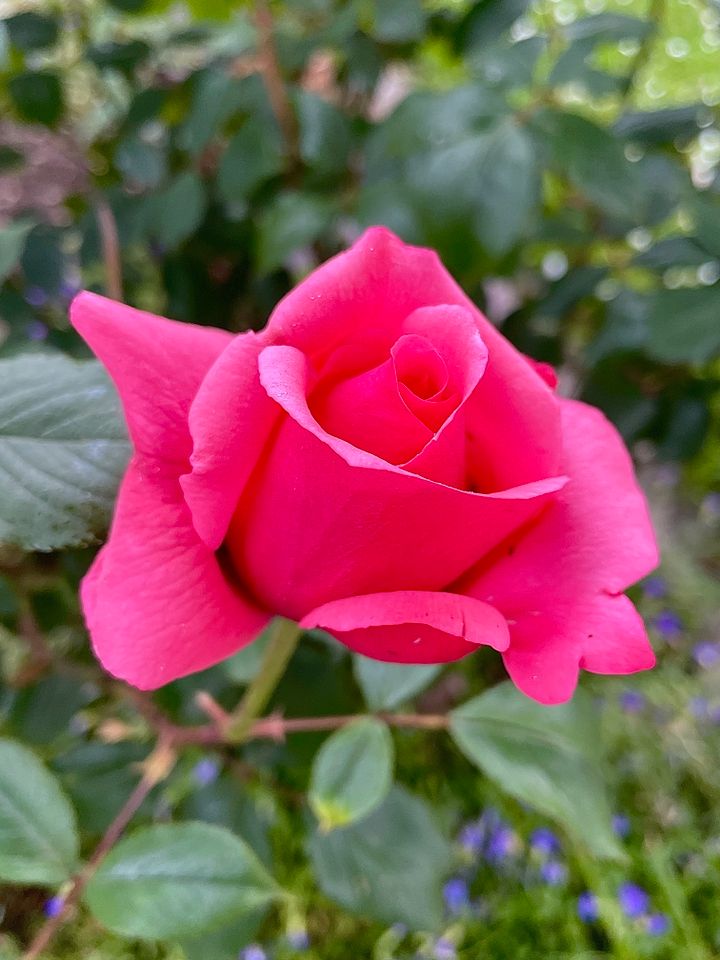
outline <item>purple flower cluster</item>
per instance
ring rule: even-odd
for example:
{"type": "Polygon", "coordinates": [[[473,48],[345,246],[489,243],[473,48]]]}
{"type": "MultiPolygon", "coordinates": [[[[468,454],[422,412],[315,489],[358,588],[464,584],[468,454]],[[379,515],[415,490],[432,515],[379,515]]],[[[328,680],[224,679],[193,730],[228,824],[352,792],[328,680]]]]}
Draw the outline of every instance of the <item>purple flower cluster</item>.
{"type": "MultiPolygon", "coordinates": [[[[665,914],[658,912],[651,912],[651,898],[647,891],[637,884],[630,882],[625,882],[618,887],[617,894],[618,903],[625,916],[629,919],[641,923],[647,933],[652,936],[662,936],[669,932],[671,925],[670,920],[665,914]]],[[[590,891],[585,891],[577,898],[577,914],[580,920],[585,923],[594,923],[599,917],[599,904],[596,895],[590,891]]]]}

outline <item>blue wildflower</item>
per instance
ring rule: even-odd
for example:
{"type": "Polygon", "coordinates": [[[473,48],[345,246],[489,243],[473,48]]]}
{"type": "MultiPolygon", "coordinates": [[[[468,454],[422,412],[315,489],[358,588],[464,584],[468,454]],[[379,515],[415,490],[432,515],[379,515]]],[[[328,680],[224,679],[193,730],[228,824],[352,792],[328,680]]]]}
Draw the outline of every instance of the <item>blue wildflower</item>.
{"type": "Polygon", "coordinates": [[[467,881],[461,877],[451,877],[445,884],[443,888],[443,897],[448,910],[453,914],[459,914],[465,911],[469,905],[469,887],[467,881]]]}
{"type": "Polygon", "coordinates": [[[649,577],[643,582],[642,587],[643,591],[647,597],[654,599],[661,599],[667,595],[667,585],[665,579],[658,575],[649,577]]]}
{"type": "Polygon", "coordinates": [[[612,824],[613,830],[618,837],[624,839],[631,833],[631,825],[630,820],[626,814],[618,813],[612,816],[612,824]]]}
{"type": "Polygon", "coordinates": [[[250,944],[240,952],[238,960],[267,960],[267,955],[261,946],[257,944],[250,944]]]}
{"type": "Polygon", "coordinates": [[[682,623],[678,615],[673,611],[667,609],[660,612],[652,621],[655,628],[661,635],[668,639],[676,638],[682,631],[682,623]]]}
{"type": "Polygon", "coordinates": [[[624,712],[629,713],[639,713],[644,709],[646,701],[644,696],[639,691],[633,690],[626,690],[620,696],[620,705],[624,712]]]}
{"type": "Polygon", "coordinates": [[[197,762],[194,767],[192,773],[193,778],[199,786],[206,786],[214,782],[218,777],[220,770],[220,765],[217,759],[212,757],[206,757],[197,762]]]}
{"type": "Polygon", "coordinates": [[[641,887],[633,883],[623,883],[618,889],[618,900],[623,911],[628,918],[633,919],[637,918],[647,913],[650,901],[648,893],[641,887]]]}
{"type": "Polygon", "coordinates": [[[308,949],[310,945],[310,940],[307,931],[303,929],[292,930],[287,932],[287,941],[290,947],[297,951],[303,951],[308,949]]]}
{"type": "Polygon", "coordinates": [[[456,960],[457,954],[455,945],[448,939],[443,937],[437,940],[434,946],[433,956],[435,960],[456,960]]]}
{"type": "Polygon", "coordinates": [[[65,904],[64,898],[59,896],[55,896],[48,899],[44,904],[43,911],[47,917],[52,918],[59,916],[63,909],[65,904]]]}
{"type": "Polygon", "coordinates": [[[471,822],[463,826],[458,836],[458,842],[465,852],[471,855],[476,856],[481,853],[485,840],[486,831],[484,825],[480,822],[471,822]]]}
{"type": "Polygon", "coordinates": [[[548,860],[540,866],[540,875],[542,880],[550,886],[561,886],[566,882],[568,873],[567,867],[561,862],[554,860],[548,860]]]}
{"type": "Polygon", "coordinates": [[[546,827],[542,827],[534,830],[531,834],[529,840],[530,848],[534,851],[545,856],[549,856],[560,851],[560,843],[558,838],[552,830],[546,827]]]}
{"type": "Polygon", "coordinates": [[[513,854],[517,848],[517,837],[513,830],[506,825],[501,823],[490,834],[485,852],[485,858],[491,864],[499,864],[513,854]]]}
{"type": "Polygon", "coordinates": [[[47,304],[48,300],[48,297],[45,291],[41,288],[37,286],[29,286],[24,293],[24,300],[31,306],[35,308],[40,308],[47,304]]]}
{"type": "Polygon", "coordinates": [[[578,896],[577,903],[577,913],[580,920],[585,923],[590,923],[596,921],[599,915],[599,910],[597,898],[591,891],[585,891],[578,896]]]}
{"type": "Polygon", "coordinates": [[[714,642],[704,641],[693,647],[693,657],[697,664],[703,669],[707,669],[716,665],[720,662],[720,646],[714,642]]]}
{"type": "Polygon", "coordinates": [[[646,924],[646,928],[648,933],[653,936],[662,936],[669,932],[671,924],[669,919],[665,914],[659,913],[654,913],[647,917],[646,924]]]}

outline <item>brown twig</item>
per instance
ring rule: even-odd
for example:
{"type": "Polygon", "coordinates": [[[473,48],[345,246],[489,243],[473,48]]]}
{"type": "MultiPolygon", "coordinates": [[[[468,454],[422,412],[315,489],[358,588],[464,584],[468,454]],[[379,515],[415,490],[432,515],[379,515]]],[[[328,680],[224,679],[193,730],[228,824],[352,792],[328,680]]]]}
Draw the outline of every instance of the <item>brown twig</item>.
{"type": "Polygon", "coordinates": [[[297,164],[300,156],[298,123],[281,73],[274,33],[274,22],[269,3],[265,0],[255,0],[254,9],[256,26],[258,33],[259,70],[266,88],[269,100],[283,137],[291,164],[297,164]]]}
{"type": "Polygon", "coordinates": [[[105,268],[107,293],[112,298],[121,302],[123,298],[122,265],[121,252],[117,224],[112,209],[106,200],[101,196],[96,199],[95,210],[100,237],[105,268]]]}
{"type": "Polygon", "coordinates": [[[63,899],[63,904],[57,915],[49,918],[40,929],[24,954],[21,960],[38,960],[57,932],[69,918],[73,908],[79,900],[87,885],[105,858],[117,842],[137,811],[155,786],[167,777],[175,764],[176,756],[174,745],[166,739],[161,739],[156,748],[145,763],[142,778],[104,835],[89,861],[73,880],[69,890],[63,899]]]}

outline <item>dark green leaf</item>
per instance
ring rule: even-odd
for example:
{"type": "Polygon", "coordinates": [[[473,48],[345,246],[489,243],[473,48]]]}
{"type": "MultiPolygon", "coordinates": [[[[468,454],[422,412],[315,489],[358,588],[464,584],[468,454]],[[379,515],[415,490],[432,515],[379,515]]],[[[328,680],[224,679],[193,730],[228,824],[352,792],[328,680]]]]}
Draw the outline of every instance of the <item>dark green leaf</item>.
{"type": "Polygon", "coordinates": [[[402,43],[420,39],[422,37],[425,25],[425,14],[420,0],[375,0],[374,19],[371,32],[374,38],[381,42],[390,43],[402,43]]]}
{"type": "Polygon", "coordinates": [[[387,795],[392,785],[394,754],[393,743],[387,726],[381,721],[371,717],[365,717],[351,722],[334,733],[324,742],[314,761],[308,800],[324,832],[353,823],[365,817],[380,805],[387,795]]]}
{"type": "Polygon", "coordinates": [[[347,160],[351,139],[350,123],[346,116],[333,106],[320,98],[299,90],[297,94],[298,117],[300,129],[300,152],[303,160],[316,172],[320,174],[342,173],[347,167],[347,160]]]}
{"type": "Polygon", "coordinates": [[[87,58],[101,69],[113,69],[125,73],[131,73],[135,67],[149,56],[150,48],[143,40],[132,40],[127,42],[109,42],[90,48],[87,52],[87,58]]]}
{"type": "Polygon", "coordinates": [[[366,818],[353,825],[324,834],[318,831],[310,839],[310,851],[318,882],[326,895],[354,913],[364,915],[385,923],[404,923],[415,930],[436,930],[442,925],[443,909],[441,893],[442,881],[450,870],[452,861],[449,844],[438,828],[427,805],[401,788],[395,786],[382,806],[366,818]]]}
{"type": "Polygon", "coordinates": [[[242,949],[255,938],[267,911],[266,906],[247,911],[242,918],[229,925],[195,938],[185,939],[180,943],[187,960],[237,960],[242,954],[242,949]]]}
{"type": "Polygon", "coordinates": [[[358,654],[354,658],[354,672],[368,706],[372,710],[392,710],[411,699],[426,688],[444,668],[441,664],[401,664],[381,662],[358,654]]]}
{"type": "Polygon", "coordinates": [[[207,198],[204,184],[195,173],[188,171],[178,175],[167,188],[152,198],[152,207],[153,215],[150,219],[149,228],[153,235],[163,244],[170,248],[177,247],[197,230],[203,219],[207,205],[207,198]]]}
{"type": "Polygon", "coordinates": [[[56,885],[67,879],[75,869],[78,853],[78,839],[74,813],[56,780],[37,759],[33,753],[18,743],[8,740],[0,740],[0,879],[14,883],[56,885]]]}
{"type": "Polygon", "coordinates": [[[259,220],[258,227],[258,269],[261,274],[269,273],[281,266],[294,251],[316,240],[328,226],[333,216],[333,207],[331,202],[325,198],[304,193],[288,191],[278,195],[274,202],[266,208],[259,220]]]}
{"type": "Polygon", "coordinates": [[[672,267],[699,266],[708,261],[708,252],[696,243],[693,238],[681,236],[664,237],[648,249],[635,257],[633,262],[637,265],[650,269],[663,271],[672,267]]]}
{"type": "Polygon", "coordinates": [[[164,144],[151,144],[136,136],[130,136],[119,143],[115,153],[115,164],[130,185],[141,188],[153,188],[159,186],[167,173],[167,154],[164,144]]]}
{"type": "Polygon", "coordinates": [[[566,26],[564,31],[567,38],[572,41],[592,39],[596,43],[609,43],[625,39],[642,40],[654,29],[654,25],[649,21],[616,13],[602,13],[595,15],[578,19],[566,26]]]}
{"type": "Polygon", "coordinates": [[[260,667],[269,638],[268,632],[263,632],[257,639],[223,662],[223,667],[228,676],[235,682],[244,685],[249,683],[256,675],[260,667]]]}
{"type": "Polygon", "coordinates": [[[459,34],[464,50],[472,54],[476,54],[486,45],[501,35],[517,20],[524,14],[529,4],[529,0],[481,0],[472,5],[471,9],[459,27],[459,34]]]}
{"type": "Polygon", "coordinates": [[[22,255],[28,235],[34,224],[31,220],[23,219],[14,222],[0,230],[0,284],[4,281],[17,266],[22,255]]]}
{"type": "Polygon", "coordinates": [[[25,158],[25,154],[7,145],[0,145],[0,173],[4,173],[16,169],[24,164],[25,158]]]}
{"type": "Polygon", "coordinates": [[[119,843],[105,860],[86,888],[86,900],[95,917],[112,931],[124,936],[155,940],[191,938],[241,919],[267,905],[280,894],[279,889],[246,844],[227,830],[204,823],[184,823],[169,825],[159,825],[140,830],[119,843]]]}
{"type": "Polygon", "coordinates": [[[252,117],[243,126],[239,132],[231,141],[222,159],[218,172],[217,185],[220,196],[226,202],[244,201],[261,184],[281,172],[284,164],[284,156],[282,142],[276,126],[272,123],[267,123],[256,117],[252,117]]]}
{"type": "Polygon", "coordinates": [[[645,112],[631,112],[623,114],[614,124],[613,131],[617,136],[642,143],[655,144],[668,144],[678,138],[687,140],[698,135],[699,129],[699,121],[708,109],[702,104],[687,106],[666,108],[661,110],[645,112]]]}
{"type": "Polygon", "coordinates": [[[12,76],[8,82],[8,92],[19,115],[26,120],[52,126],[60,117],[63,111],[62,85],[58,75],[49,71],[37,72],[28,71],[12,76]]]}
{"type": "Polygon", "coordinates": [[[28,51],[51,46],[56,42],[58,35],[58,23],[54,18],[31,12],[24,12],[6,19],[5,24],[11,43],[20,49],[28,51]]]}
{"type": "Polygon", "coordinates": [[[178,132],[178,142],[180,147],[195,155],[201,152],[223,124],[243,103],[244,91],[242,83],[225,72],[217,70],[206,70],[195,77],[192,101],[188,115],[178,132]]]}
{"type": "Polygon", "coordinates": [[[508,681],[467,702],[451,713],[451,734],[465,755],[508,793],[546,815],[553,817],[597,856],[606,857],[622,856],[611,826],[611,817],[603,779],[599,766],[597,725],[599,721],[590,699],[578,691],[571,703],[553,707],[544,706],[524,696],[508,681]]]}
{"type": "Polygon", "coordinates": [[[148,0],[108,0],[109,4],[122,12],[129,13],[136,13],[142,10],[147,4],[148,0]]]}
{"type": "Polygon", "coordinates": [[[647,351],[654,358],[670,364],[706,362],[720,355],[720,285],[695,289],[665,290],[658,293],[649,300],[647,351]]]}
{"type": "Polygon", "coordinates": [[[25,741],[34,744],[50,743],[56,738],[66,732],[72,717],[94,699],[93,691],[76,677],[53,674],[35,684],[20,691],[16,699],[10,718],[13,731],[25,741]]]}
{"type": "Polygon", "coordinates": [[[606,319],[597,336],[589,345],[586,352],[587,359],[594,365],[608,356],[635,351],[642,348],[647,338],[649,301],[647,297],[632,291],[624,290],[608,304],[606,319]]]}
{"type": "Polygon", "coordinates": [[[91,541],[106,528],[116,491],[129,454],[125,428],[117,396],[104,370],[95,362],[79,363],[62,356],[33,354],[0,360],[0,467],[3,489],[0,511],[0,541],[15,543],[32,550],[50,550],[91,541]]]}

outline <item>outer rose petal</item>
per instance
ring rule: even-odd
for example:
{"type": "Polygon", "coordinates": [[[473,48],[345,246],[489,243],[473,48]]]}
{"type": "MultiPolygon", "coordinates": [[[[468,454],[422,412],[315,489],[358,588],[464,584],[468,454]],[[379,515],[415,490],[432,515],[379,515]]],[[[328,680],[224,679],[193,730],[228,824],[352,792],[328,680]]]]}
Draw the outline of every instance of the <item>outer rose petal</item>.
{"type": "Polygon", "coordinates": [[[498,607],[511,624],[511,646],[503,657],[514,681],[527,695],[546,703],[561,702],[571,697],[580,667],[602,673],[627,673],[651,667],[655,661],[641,619],[622,591],[657,566],[658,552],[644,497],[637,484],[629,457],[615,429],[597,409],[569,400],[562,401],[565,468],[571,480],[534,524],[501,547],[457,588],[498,607]]]}
{"type": "Polygon", "coordinates": [[[191,459],[192,471],[181,478],[181,484],[199,536],[211,549],[218,549],[226,535],[229,523],[247,481],[272,433],[273,426],[281,412],[261,386],[258,371],[258,356],[263,347],[262,335],[247,333],[235,337],[211,368],[200,387],[190,409],[189,426],[194,443],[191,459]]]}
{"type": "Polygon", "coordinates": [[[141,688],[153,688],[217,662],[253,639],[269,617],[252,606],[228,584],[213,553],[198,539],[178,481],[178,474],[187,468],[191,444],[187,412],[203,376],[232,337],[221,331],[178,323],[148,314],[86,292],[75,299],[71,311],[71,320],[109,371],[120,392],[136,453],[123,481],[108,542],[99,553],[81,588],[83,610],[97,655],[109,671],[141,688]]]}
{"type": "Polygon", "coordinates": [[[226,542],[241,577],[264,607],[296,619],[326,601],[382,590],[440,590],[541,509],[547,498],[564,484],[565,477],[555,477],[491,495],[476,494],[418,477],[326,433],[313,418],[306,400],[307,359],[301,352],[290,346],[267,347],[260,356],[260,379],[270,396],[288,413],[236,513],[226,542]]]}
{"type": "Polygon", "coordinates": [[[254,639],[267,621],[269,616],[255,609],[228,585],[214,553],[198,540],[177,483],[148,467],[132,462],[122,484],[109,539],[83,583],[81,594],[85,616],[96,654],[109,672],[142,689],[151,689],[214,664],[254,639]]]}
{"type": "Polygon", "coordinates": [[[233,337],[223,331],[173,321],[144,312],[89,292],[83,292],[74,299],[70,312],[71,322],[107,369],[119,391],[132,439],[137,452],[166,460],[185,461],[192,449],[188,425],[188,410],[202,380],[210,366],[233,337]]]}
{"type": "Polygon", "coordinates": [[[300,623],[306,629],[319,627],[327,631],[353,650],[378,660],[406,663],[436,663],[456,660],[476,650],[478,645],[487,644],[497,650],[505,650],[509,642],[508,627],[503,617],[492,607],[471,598],[455,594],[415,591],[399,591],[358,596],[327,603],[308,614],[300,623]]]}

